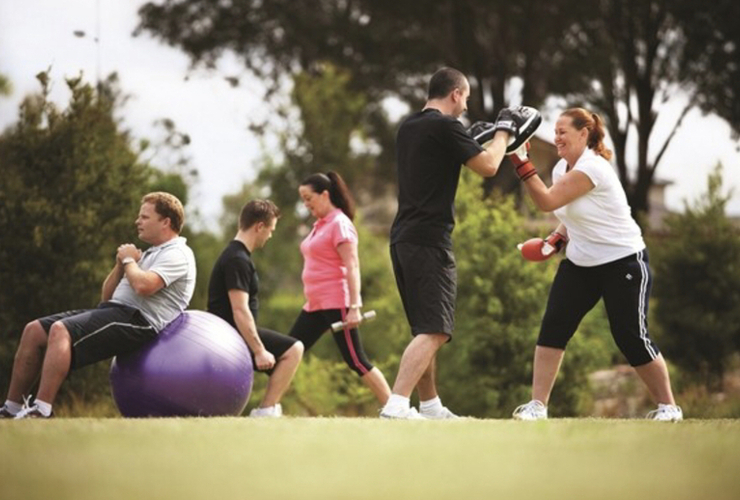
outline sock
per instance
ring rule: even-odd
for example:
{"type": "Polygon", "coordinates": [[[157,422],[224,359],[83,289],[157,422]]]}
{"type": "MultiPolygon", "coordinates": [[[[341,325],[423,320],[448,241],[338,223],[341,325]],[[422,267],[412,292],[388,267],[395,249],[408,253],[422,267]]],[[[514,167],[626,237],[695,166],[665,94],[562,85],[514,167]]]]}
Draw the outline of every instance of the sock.
{"type": "Polygon", "coordinates": [[[395,407],[397,408],[399,407],[407,409],[410,407],[410,398],[395,394],[391,394],[386,404],[386,407],[391,408],[395,407]]]}
{"type": "Polygon", "coordinates": [[[441,410],[443,407],[441,400],[438,396],[430,400],[420,402],[420,410],[423,412],[437,410],[441,410]]]}
{"type": "Polygon", "coordinates": [[[35,399],[34,403],[38,408],[39,410],[43,415],[48,417],[51,413],[52,409],[52,405],[41,400],[35,399]]]}
{"type": "Polygon", "coordinates": [[[10,400],[6,400],[4,404],[5,407],[8,412],[15,415],[16,414],[22,409],[22,405],[18,403],[14,402],[10,400]]]}

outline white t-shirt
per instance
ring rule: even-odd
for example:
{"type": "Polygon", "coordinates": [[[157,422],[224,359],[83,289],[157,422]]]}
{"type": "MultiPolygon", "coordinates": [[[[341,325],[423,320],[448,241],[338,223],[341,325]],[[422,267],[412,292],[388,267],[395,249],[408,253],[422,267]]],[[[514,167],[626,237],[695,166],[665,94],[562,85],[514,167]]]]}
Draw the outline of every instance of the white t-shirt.
{"type": "MultiPolygon", "coordinates": [[[[578,266],[591,267],[611,262],[638,252],[646,248],[640,228],[631,216],[625,192],[614,169],[610,163],[587,147],[573,168],[588,176],[594,185],[592,190],[566,205],[554,211],[555,216],[564,224],[568,232],[569,242],[566,248],[566,257],[578,266]]],[[[567,162],[562,158],[554,167],[552,177],[555,184],[566,172],[567,162]]]]}
{"type": "Polygon", "coordinates": [[[166,285],[152,296],[143,296],[136,293],[125,276],[120,282],[114,292],[110,302],[115,302],[139,309],[145,318],[157,331],[161,330],[187,308],[194,291],[196,279],[196,266],[193,251],[187,246],[185,237],[177,237],[160,245],[151,247],[144,252],[138,264],[142,270],[155,272],[161,277],[166,285]]]}

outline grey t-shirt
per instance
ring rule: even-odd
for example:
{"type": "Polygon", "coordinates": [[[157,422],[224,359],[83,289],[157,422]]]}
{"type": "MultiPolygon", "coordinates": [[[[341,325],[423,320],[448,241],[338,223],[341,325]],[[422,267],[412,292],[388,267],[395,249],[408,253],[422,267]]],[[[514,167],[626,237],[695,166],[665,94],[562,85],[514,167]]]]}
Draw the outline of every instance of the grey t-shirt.
{"type": "Polygon", "coordinates": [[[186,309],[192,297],[196,280],[196,266],[193,251],[187,246],[185,237],[177,237],[158,246],[151,247],[144,252],[138,264],[141,269],[157,273],[165,283],[165,287],[150,296],[143,296],[136,293],[125,276],[115,289],[111,301],[139,309],[148,322],[158,331],[162,329],[186,309]]]}

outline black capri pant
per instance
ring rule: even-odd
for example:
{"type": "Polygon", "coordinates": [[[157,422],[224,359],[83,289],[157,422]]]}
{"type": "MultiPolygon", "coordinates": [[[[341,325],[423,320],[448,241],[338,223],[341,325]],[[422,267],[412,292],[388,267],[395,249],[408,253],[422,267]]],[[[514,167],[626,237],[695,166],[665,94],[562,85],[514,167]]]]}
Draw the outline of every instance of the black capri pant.
{"type": "MultiPolygon", "coordinates": [[[[307,352],[325,332],[330,329],[332,323],[344,321],[347,310],[333,309],[308,312],[303,309],[292,327],[289,335],[303,343],[307,352]]],[[[368,360],[362,345],[357,328],[345,327],[337,332],[332,332],[334,339],[340,350],[342,356],[347,365],[361,377],[374,368],[368,360]]]]}
{"type": "Polygon", "coordinates": [[[648,335],[647,320],[648,304],[652,283],[652,275],[649,267],[647,249],[610,263],[592,267],[580,267],[565,258],[560,264],[551,289],[537,344],[541,346],[564,349],[584,317],[603,296],[612,335],[617,345],[632,366],[639,366],[650,362],[658,356],[659,350],[648,335]]]}

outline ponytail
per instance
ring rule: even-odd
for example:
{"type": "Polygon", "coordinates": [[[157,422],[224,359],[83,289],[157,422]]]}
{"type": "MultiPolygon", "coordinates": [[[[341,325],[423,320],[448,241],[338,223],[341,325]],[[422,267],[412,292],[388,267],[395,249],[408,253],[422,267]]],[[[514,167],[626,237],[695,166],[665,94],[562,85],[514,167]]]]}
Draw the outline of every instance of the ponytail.
{"type": "Polygon", "coordinates": [[[331,171],[326,174],[320,173],[312,174],[301,182],[301,186],[310,186],[314,192],[319,194],[328,191],[331,203],[342,211],[350,220],[354,221],[355,211],[355,202],[346,184],[340,175],[337,172],[331,171]]]}
{"type": "Polygon", "coordinates": [[[613,153],[606,146],[604,142],[605,135],[605,129],[603,121],[599,115],[588,111],[582,108],[572,108],[563,112],[561,116],[567,116],[571,118],[573,127],[579,130],[586,128],[589,132],[587,140],[587,147],[607,160],[611,160],[613,153]]]}

